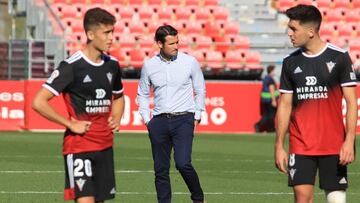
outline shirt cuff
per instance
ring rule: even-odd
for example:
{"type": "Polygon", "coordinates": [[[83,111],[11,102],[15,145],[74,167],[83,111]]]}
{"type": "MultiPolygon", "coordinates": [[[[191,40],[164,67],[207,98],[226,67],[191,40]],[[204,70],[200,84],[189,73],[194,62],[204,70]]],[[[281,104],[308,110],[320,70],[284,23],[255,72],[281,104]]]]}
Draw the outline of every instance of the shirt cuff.
{"type": "Polygon", "coordinates": [[[196,120],[200,120],[201,118],[201,111],[195,111],[194,119],[196,120]]]}

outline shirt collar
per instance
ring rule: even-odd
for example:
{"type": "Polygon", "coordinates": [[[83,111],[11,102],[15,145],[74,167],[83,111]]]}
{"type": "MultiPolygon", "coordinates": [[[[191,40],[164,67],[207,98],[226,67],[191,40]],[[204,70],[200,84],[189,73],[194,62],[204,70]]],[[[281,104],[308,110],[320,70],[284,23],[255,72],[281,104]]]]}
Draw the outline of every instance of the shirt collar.
{"type": "Polygon", "coordinates": [[[170,60],[167,60],[161,56],[160,52],[157,56],[159,57],[161,61],[162,61],[169,64],[170,63],[176,60],[177,59],[177,55],[170,58],[170,60]]]}

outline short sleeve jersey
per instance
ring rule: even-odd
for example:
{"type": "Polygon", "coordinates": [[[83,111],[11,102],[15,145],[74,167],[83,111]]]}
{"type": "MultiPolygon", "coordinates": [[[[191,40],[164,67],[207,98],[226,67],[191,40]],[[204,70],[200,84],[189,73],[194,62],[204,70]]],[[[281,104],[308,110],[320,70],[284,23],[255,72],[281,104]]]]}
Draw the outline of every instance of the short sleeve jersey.
{"type": "Polygon", "coordinates": [[[343,121],[342,108],[342,97],[343,99],[342,87],[349,86],[356,86],[356,76],[352,68],[352,62],[347,52],[331,44],[327,44],[319,54],[315,55],[308,55],[300,49],[294,52],[284,59],[280,81],[280,93],[293,93],[293,106],[289,129],[290,136],[289,141],[290,146],[289,151],[291,153],[307,155],[328,155],[339,154],[343,142],[345,137],[345,129],[343,121]]]}
{"type": "Polygon", "coordinates": [[[68,111],[69,117],[79,120],[84,120],[92,122],[89,131],[82,135],[75,134],[68,129],[65,132],[63,147],[63,154],[68,154],[95,151],[99,151],[111,147],[113,143],[113,132],[108,126],[108,119],[111,113],[112,99],[112,94],[122,94],[123,88],[121,77],[121,70],[117,60],[111,56],[103,55],[101,63],[95,63],[89,60],[81,51],[78,51],[69,58],[61,62],[59,66],[52,74],[43,86],[56,95],[63,93],[65,104],[68,111]]]}

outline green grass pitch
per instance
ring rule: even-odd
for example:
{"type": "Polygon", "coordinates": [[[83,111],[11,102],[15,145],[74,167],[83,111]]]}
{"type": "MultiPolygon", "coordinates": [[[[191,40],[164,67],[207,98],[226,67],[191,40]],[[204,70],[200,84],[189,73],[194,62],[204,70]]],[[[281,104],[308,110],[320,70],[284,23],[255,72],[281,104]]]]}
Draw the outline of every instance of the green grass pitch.
{"type": "MultiPolygon", "coordinates": [[[[194,139],[193,154],[193,163],[199,175],[205,194],[208,203],[286,203],[293,202],[293,196],[291,188],[287,187],[287,177],[275,169],[273,159],[273,150],[274,134],[239,135],[233,134],[197,134],[194,139]]],[[[64,170],[62,152],[62,133],[9,132],[0,132],[0,203],[41,202],[47,203],[54,202],[63,202],[64,170]]],[[[153,164],[149,140],[146,134],[118,133],[115,138],[115,161],[117,188],[117,195],[115,200],[107,202],[132,203],[156,203],[156,198],[153,173],[153,164]]],[[[352,203],[358,203],[360,198],[360,161],[358,160],[349,166],[349,177],[350,187],[348,191],[347,202],[352,203]]],[[[171,169],[171,177],[173,196],[173,203],[183,203],[190,202],[188,191],[181,177],[172,162],[171,169]]],[[[324,194],[318,188],[318,183],[316,183],[315,202],[325,202],[324,194]]]]}

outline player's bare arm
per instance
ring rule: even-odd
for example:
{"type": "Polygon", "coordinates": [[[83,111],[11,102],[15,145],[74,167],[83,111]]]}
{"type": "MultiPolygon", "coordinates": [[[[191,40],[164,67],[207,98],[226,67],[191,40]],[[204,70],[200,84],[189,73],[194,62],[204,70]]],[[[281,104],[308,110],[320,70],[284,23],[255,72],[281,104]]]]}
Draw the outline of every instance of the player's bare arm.
{"type": "Polygon", "coordinates": [[[356,130],[357,118],[357,112],[358,114],[357,104],[356,87],[354,86],[352,87],[344,87],[342,88],[344,97],[346,102],[346,107],[347,111],[346,116],[346,135],[345,142],[344,142],[340,151],[340,162],[338,162],[342,165],[345,165],[350,163],[355,160],[353,159],[355,158],[354,147],[356,130]]]}
{"type": "Polygon", "coordinates": [[[112,106],[112,111],[111,115],[108,120],[108,124],[110,128],[114,131],[119,131],[121,117],[122,117],[124,110],[125,101],[124,98],[123,93],[114,95],[114,100],[112,106]]]}
{"type": "Polygon", "coordinates": [[[285,149],[284,148],[284,142],[286,134],[287,133],[289,124],[292,107],[292,94],[282,94],[280,98],[279,107],[278,105],[277,114],[277,126],[276,130],[275,151],[275,161],[276,167],[282,172],[287,174],[288,155],[285,149]]]}
{"type": "Polygon", "coordinates": [[[41,88],[37,94],[34,98],[32,105],[32,108],[40,114],[49,120],[59,124],[68,128],[73,132],[79,134],[84,134],[90,128],[91,122],[87,121],[79,121],[75,119],[73,119],[69,120],[59,114],[49,105],[49,102],[54,96],[55,95],[45,88],[41,88]]]}
{"type": "Polygon", "coordinates": [[[275,86],[274,84],[270,84],[269,87],[269,91],[271,95],[271,104],[274,108],[275,106],[276,108],[277,104],[275,93],[275,86]]]}

